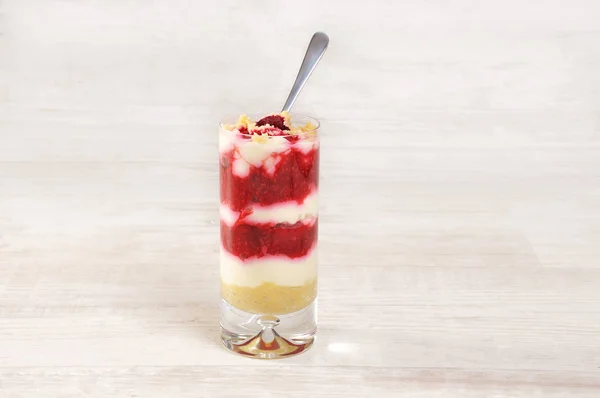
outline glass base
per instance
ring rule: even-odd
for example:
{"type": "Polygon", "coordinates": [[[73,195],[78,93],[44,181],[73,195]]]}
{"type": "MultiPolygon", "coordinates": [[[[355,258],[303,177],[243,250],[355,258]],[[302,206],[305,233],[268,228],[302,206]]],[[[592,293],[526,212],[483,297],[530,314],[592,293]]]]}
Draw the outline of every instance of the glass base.
{"type": "Polygon", "coordinates": [[[249,313],[238,309],[232,306],[224,300],[221,300],[221,339],[224,346],[228,349],[238,354],[254,358],[265,359],[275,359],[293,356],[306,351],[311,347],[315,339],[317,324],[317,304],[316,300],[305,308],[293,313],[282,315],[265,315],[249,313]]]}

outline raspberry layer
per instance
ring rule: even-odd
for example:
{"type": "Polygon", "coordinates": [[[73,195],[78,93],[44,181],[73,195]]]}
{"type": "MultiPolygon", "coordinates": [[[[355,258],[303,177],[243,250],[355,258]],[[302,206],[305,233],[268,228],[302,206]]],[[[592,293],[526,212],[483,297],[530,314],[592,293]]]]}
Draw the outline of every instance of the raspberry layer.
{"type": "Polygon", "coordinates": [[[305,222],[300,221],[294,224],[251,224],[241,223],[230,226],[221,221],[221,242],[225,250],[242,260],[261,257],[282,255],[292,259],[305,257],[316,241],[318,231],[316,219],[305,222]]]}
{"type": "Polygon", "coordinates": [[[257,204],[264,206],[291,200],[301,202],[310,194],[318,189],[318,182],[319,152],[318,147],[310,149],[306,152],[299,148],[292,145],[282,152],[274,152],[260,162],[260,166],[256,166],[242,158],[235,149],[221,154],[220,169],[220,186],[221,202],[227,205],[234,211],[241,211],[250,205],[257,204]]]}

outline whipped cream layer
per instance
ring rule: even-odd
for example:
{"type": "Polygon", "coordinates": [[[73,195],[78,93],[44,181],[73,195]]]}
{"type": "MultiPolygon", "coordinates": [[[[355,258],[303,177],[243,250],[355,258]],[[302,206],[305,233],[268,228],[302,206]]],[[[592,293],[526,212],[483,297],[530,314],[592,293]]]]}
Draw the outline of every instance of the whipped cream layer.
{"type": "MultiPolygon", "coordinates": [[[[317,190],[315,190],[300,203],[293,200],[265,206],[257,205],[253,205],[248,208],[244,215],[243,220],[244,224],[272,224],[283,223],[294,224],[299,221],[310,220],[316,218],[318,214],[318,197],[317,190]]],[[[234,225],[239,219],[242,212],[234,211],[230,209],[227,205],[220,204],[220,217],[223,222],[230,226],[234,225]]]]}
{"type": "Polygon", "coordinates": [[[296,259],[291,259],[285,256],[274,256],[264,257],[257,259],[251,259],[243,261],[221,248],[220,255],[221,279],[224,284],[228,284],[247,287],[257,287],[265,283],[272,283],[281,286],[301,286],[316,279],[317,275],[317,245],[304,257],[296,259]]]}

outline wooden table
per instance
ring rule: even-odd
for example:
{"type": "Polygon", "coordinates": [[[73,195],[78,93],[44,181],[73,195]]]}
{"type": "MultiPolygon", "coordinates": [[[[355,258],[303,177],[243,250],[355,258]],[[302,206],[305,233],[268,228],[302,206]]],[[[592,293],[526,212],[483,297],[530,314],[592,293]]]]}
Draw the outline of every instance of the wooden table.
{"type": "Polygon", "coordinates": [[[397,397],[591,397],[600,397],[600,5],[592,0],[546,1],[302,1],[286,8],[274,1],[123,1],[7,0],[0,2],[0,397],[280,397],[284,396],[397,397]],[[221,349],[218,338],[218,218],[216,124],[223,115],[277,110],[285,98],[312,32],[324,29],[331,37],[331,47],[294,108],[323,120],[320,249],[320,330],[317,345],[307,354],[286,361],[265,362],[236,357],[221,349]]]}

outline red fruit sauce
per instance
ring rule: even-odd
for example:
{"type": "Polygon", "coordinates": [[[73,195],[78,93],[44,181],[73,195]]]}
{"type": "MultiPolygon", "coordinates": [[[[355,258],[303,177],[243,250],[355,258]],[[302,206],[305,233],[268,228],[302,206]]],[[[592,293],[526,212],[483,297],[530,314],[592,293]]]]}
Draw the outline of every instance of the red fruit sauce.
{"type": "Polygon", "coordinates": [[[253,204],[258,204],[264,206],[286,201],[294,200],[300,203],[314,190],[318,189],[319,149],[314,149],[305,154],[297,149],[293,149],[280,155],[281,159],[275,167],[275,171],[271,174],[263,167],[257,167],[250,165],[250,174],[244,177],[240,177],[231,172],[234,159],[232,150],[221,155],[220,170],[220,185],[221,203],[228,205],[233,211],[241,211],[253,204]]]}
{"type": "Polygon", "coordinates": [[[283,255],[292,258],[304,257],[313,246],[317,238],[318,224],[316,220],[312,223],[306,224],[299,222],[292,224],[279,223],[257,224],[250,225],[243,222],[229,226],[221,221],[221,241],[225,250],[243,260],[273,255],[283,255]]]}

